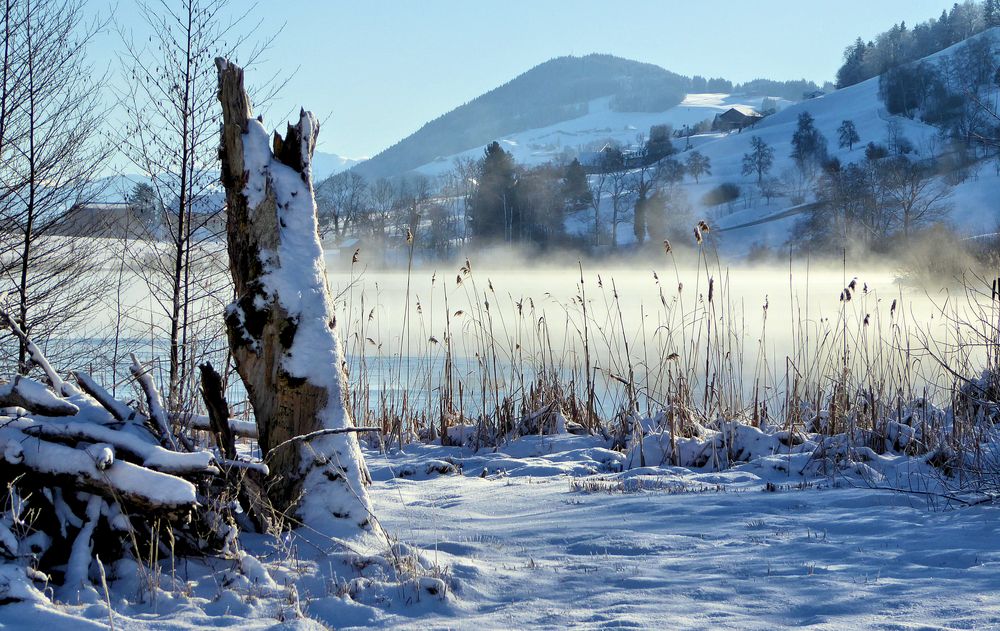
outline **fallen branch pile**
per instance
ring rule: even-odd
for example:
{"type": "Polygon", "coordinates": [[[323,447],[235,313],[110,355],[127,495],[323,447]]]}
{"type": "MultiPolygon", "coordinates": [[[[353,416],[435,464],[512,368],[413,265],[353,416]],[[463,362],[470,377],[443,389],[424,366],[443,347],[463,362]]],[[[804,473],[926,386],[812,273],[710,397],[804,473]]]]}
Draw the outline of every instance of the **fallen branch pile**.
{"type": "MultiPolygon", "coordinates": [[[[262,463],[238,460],[231,448],[233,431],[225,453],[196,446],[191,438],[174,429],[151,377],[134,357],[131,371],[145,398],[130,405],[118,400],[85,373],[74,373],[75,385],[60,378],[34,344],[28,344],[30,358],[45,377],[44,383],[20,375],[0,387],[0,478],[7,490],[0,521],[0,601],[21,599],[38,591],[31,583],[58,586],[57,595],[63,600],[72,600],[99,578],[102,567],[94,559],[109,561],[128,555],[140,563],[171,554],[234,554],[238,527],[267,528],[271,521],[260,483],[268,471],[262,463]]],[[[17,337],[28,338],[2,310],[0,318],[17,337]]]]}

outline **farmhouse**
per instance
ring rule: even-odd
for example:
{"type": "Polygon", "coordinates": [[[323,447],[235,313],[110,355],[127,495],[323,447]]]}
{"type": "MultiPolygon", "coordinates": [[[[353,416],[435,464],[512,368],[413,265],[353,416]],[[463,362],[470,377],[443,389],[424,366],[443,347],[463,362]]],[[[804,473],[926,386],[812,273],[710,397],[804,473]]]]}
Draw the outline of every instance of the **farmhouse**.
{"type": "Polygon", "coordinates": [[[725,112],[716,116],[713,122],[713,130],[718,131],[726,131],[741,130],[754,124],[764,117],[761,113],[749,107],[737,105],[731,108],[725,112]]]}

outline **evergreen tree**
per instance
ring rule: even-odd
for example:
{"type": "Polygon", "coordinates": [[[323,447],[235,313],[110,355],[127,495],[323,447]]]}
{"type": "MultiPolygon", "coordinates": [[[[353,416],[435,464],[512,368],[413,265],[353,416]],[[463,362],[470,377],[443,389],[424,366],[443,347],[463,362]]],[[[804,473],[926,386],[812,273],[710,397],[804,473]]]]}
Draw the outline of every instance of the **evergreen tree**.
{"type": "Polygon", "coordinates": [[[666,156],[673,154],[675,150],[672,144],[671,137],[672,129],[667,125],[654,125],[650,127],[648,139],[645,146],[647,162],[651,163],[659,160],[666,156]]]}
{"type": "Polygon", "coordinates": [[[942,10],[941,15],[933,27],[935,38],[935,45],[937,50],[942,50],[951,44],[951,31],[948,14],[946,10],[942,10]]]}
{"type": "Polygon", "coordinates": [[[698,151],[694,151],[690,153],[686,162],[686,170],[695,180],[697,184],[701,175],[711,175],[711,163],[709,158],[698,151]]]}
{"type": "Polygon", "coordinates": [[[812,115],[808,112],[802,112],[798,117],[797,128],[792,137],[793,150],[791,156],[802,173],[811,176],[815,170],[825,162],[827,157],[827,141],[815,127],[812,115]]]}
{"type": "Polygon", "coordinates": [[[134,220],[137,220],[144,229],[142,234],[156,235],[162,221],[162,209],[153,187],[143,181],[136,184],[132,191],[127,197],[127,201],[134,220]]]}
{"type": "Polygon", "coordinates": [[[859,36],[854,44],[846,49],[844,55],[844,63],[838,71],[836,85],[838,89],[854,85],[866,79],[864,66],[866,49],[865,43],[859,36]]]}
{"type": "Polygon", "coordinates": [[[839,145],[842,148],[847,147],[851,152],[853,149],[853,144],[859,142],[860,138],[853,120],[844,120],[838,129],[839,145]]]}
{"type": "Polygon", "coordinates": [[[744,154],[742,161],[742,175],[747,176],[756,174],[758,184],[762,183],[764,177],[770,170],[773,165],[774,157],[774,150],[765,141],[758,136],[754,136],[751,140],[752,150],[750,153],[744,154]]]}
{"type": "Polygon", "coordinates": [[[570,210],[579,210],[585,207],[591,203],[592,195],[587,178],[586,172],[578,160],[574,159],[567,167],[563,178],[562,189],[562,193],[566,208],[570,210]]]}
{"type": "Polygon", "coordinates": [[[476,190],[473,196],[470,212],[473,233],[476,237],[487,241],[498,240],[510,241],[514,232],[514,200],[515,172],[512,157],[495,141],[486,147],[483,158],[480,164],[476,190]]]}

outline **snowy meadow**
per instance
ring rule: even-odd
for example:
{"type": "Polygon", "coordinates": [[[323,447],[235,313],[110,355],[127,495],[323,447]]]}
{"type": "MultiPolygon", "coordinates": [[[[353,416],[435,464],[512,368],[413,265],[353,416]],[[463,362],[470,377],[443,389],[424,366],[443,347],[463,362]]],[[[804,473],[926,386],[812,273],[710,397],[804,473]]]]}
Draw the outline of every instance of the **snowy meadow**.
{"type": "Polygon", "coordinates": [[[497,46],[505,59],[469,54],[488,30],[462,21],[498,10],[496,24],[522,13],[504,4],[466,11],[436,2],[369,12],[367,3],[314,3],[289,22],[266,2],[249,9],[227,0],[166,0],[103,10],[84,0],[6,0],[0,32],[0,628],[18,629],[733,629],[1000,629],[1000,507],[1000,0],[967,0],[917,24],[902,0],[877,3],[901,21],[867,42],[867,11],[810,5],[822,34],[738,13],[739,37],[721,35],[728,10],[698,17],[699,3],[634,3],[626,41],[614,32],[622,8],[593,5],[595,21],[545,3],[530,7],[554,52],[604,40],[647,62],[601,52],[545,58],[515,76],[531,46],[497,46]],[[678,74],[656,64],[677,39],[685,56],[711,67],[707,44],[744,80],[678,74]],[[835,81],[763,79],[805,60],[815,79],[833,71],[811,58],[844,54],[835,81]],[[455,86],[470,59],[482,85],[455,86]],[[667,20],[685,32],[641,34],[667,20]],[[810,55],[787,55],[804,33],[810,55]],[[450,57],[430,45],[458,46],[450,57]]]}

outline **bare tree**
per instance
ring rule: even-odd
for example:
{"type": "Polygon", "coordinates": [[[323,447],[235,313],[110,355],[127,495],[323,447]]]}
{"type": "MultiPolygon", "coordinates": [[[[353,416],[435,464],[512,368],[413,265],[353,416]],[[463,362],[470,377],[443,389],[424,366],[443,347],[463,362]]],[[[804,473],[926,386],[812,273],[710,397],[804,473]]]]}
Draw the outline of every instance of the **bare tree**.
{"type": "MultiPolygon", "coordinates": [[[[49,0],[6,0],[3,27],[3,66],[0,91],[0,220],[4,225],[0,241],[0,269],[15,303],[12,310],[18,327],[45,346],[52,359],[63,365],[79,360],[85,350],[52,339],[55,332],[82,334],[81,328],[90,322],[101,297],[103,248],[95,239],[75,239],[68,235],[85,205],[100,196],[100,187],[91,182],[92,176],[103,169],[112,149],[100,137],[105,111],[102,101],[103,76],[95,75],[86,58],[86,49],[100,25],[85,22],[82,2],[49,0]]],[[[13,340],[20,373],[26,373],[31,366],[24,340],[13,340]]]]}
{"type": "Polygon", "coordinates": [[[895,223],[902,232],[904,239],[909,239],[914,228],[947,214],[950,209],[948,202],[951,192],[950,187],[936,177],[932,170],[923,165],[912,162],[901,156],[888,161],[883,167],[883,180],[888,197],[893,203],[895,223]]]}
{"type": "Polygon", "coordinates": [[[601,234],[602,230],[601,221],[601,204],[609,183],[609,177],[607,173],[600,171],[589,179],[590,193],[590,205],[593,211],[593,222],[594,246],[599,246],[601,242],[601,234]]]}
{"type": "Polygon", "coordinates": [[[367,202],[368,184],[363,176],[348,170],[331,176],[322,182],[316,189],[317,203],[321,211],[319,215],[321,235],[331,235],[342,238],[349,225],[353,225],[367,202]]]}
{"type": "Polygon", "coordinates": [[[366,214],[365,220],[369,227],[372,236],[378,243],[383,244],[394,213],[395,208],[398,202],[398,191],[390,179],[383,177],[378,179],[371,185],[369,195],[369,207],[366,214]]]}
{"type": "Polygon", "coordinates": [[[463,242],[469,238],[469,214],[472,207],[472,202],[476,189],[476,180],[479,170],[477,161],[469,157],[459,157],[454,160],[453,169],[449,177],[448,189],[453,199],[455,208],[455,215],[461,218],[461,235],[463,242]]]}
{"type": "MultiPolygon", "coordinates": [[[[159,313],[152,323],[169,341],[168,404],[172,410],[182,409],[182,402],[196,400],[195,366],[206,351],[220,345],[223,336],[216,317],[233,293],[222,255],[223,195],[217,188],[219,115],[217,110],[214,59],[217,55],[235,58],[236,42],[243,40],[241,31],[248,30],[247,12],[230,18],[228,0],[181,0],[177,3],[140,1],[137,6],[138,15],[152,33],[148,47],[137,44],[132,33],[119,28],[124,47],[120,60],[130,79],[122,99],[128,120],[119,138],[126,156],[150,181],[165,218],[156,234],[149,234],[149,241],[133,241],[138,248],[132,257],[141,263],[135,269],[147,286],[159,313]]],[[[267,44],[249,49],[247,63],[252,63],[267,44]]]]}
{"type": "Polygon", "coordinates": [[[636,187],[636,175],[624,168],[613,170],[609,175],[610,186],[609,195],[612,204],[611,239],[612,247],[617,247],[617,231],[620,224],[627,223],[629,219],[627,212],[631,205],[631,201],[636,187]]]}

